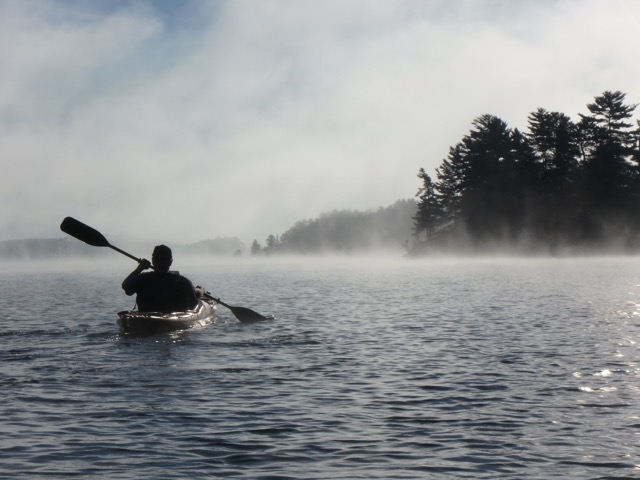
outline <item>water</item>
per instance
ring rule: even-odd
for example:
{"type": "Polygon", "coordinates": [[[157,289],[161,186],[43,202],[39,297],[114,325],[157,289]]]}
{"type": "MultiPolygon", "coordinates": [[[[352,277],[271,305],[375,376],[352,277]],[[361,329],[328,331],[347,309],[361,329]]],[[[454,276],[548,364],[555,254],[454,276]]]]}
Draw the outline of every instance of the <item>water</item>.
{"type": "Polygon", "coordinates": [[[131,308],[134,302],[120,291],[119,283],[133,266],[125,260],[110,267],[70,269],[30,264],[10,266],[1,274],[0,361],[0,478],[200,479],[223,478],[265,479],[560,478],[640,478],[640,353],[637,342],[640,325],[640,259],[610,259],[373,261],[242,262],[182,267],[182,272],[228,302],[278,316],[276,321],[241,325],[221,306],[216,324],[180,333],[145,337],[120,336],[114,323],[117,310],[131,308]]]}

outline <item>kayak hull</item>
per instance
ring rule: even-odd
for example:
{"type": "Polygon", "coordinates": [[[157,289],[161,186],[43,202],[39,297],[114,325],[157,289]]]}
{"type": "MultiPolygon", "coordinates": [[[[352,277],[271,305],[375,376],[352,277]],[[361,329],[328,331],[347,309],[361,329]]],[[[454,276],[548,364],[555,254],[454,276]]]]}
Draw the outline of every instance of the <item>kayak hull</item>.
{"type": "Polygon", "coordinates": [[[153,312],[123,311],[118,313],[118,318],[117,323],[122,333],[150,334],[182,330],[198,326],[202,326],[212,322],[215,318],[217,309],[215,302],[199,299],[198,304],[195,309],[186,311],[167,313],[153,312]]]}

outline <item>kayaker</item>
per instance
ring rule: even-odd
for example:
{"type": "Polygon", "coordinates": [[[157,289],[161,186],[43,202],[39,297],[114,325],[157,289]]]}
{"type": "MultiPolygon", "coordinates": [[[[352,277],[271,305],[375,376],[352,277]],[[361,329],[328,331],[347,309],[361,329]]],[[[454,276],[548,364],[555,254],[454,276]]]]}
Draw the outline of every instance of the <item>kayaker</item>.
{"type": "Polygon", "coordinates": [[[142,259],[135,270],[124,279],[122,287],[127,295],[137,294],[137,305],[139,311],[148,312],[160,312],[167,313],[187,310],[195,308],[197,304],[196,290],[190,280],[175,271],[168,271],[173,261],[171,249],[165,245],[159,245],[154,248],[152,256],[152,262],[146,259],[142,259]],[[150,268],[154,269],[150,272],[143,272],[150,268]]]}

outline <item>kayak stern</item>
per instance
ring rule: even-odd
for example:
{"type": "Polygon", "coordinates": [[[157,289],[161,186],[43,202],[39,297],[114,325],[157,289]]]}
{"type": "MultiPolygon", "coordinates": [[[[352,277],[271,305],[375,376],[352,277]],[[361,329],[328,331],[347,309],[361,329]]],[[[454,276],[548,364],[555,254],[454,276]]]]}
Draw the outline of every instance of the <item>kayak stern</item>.
{"type": "Polygon", "coordinates": [[[195,309],[179,312],[166,313],[156,312],[122,311],[118,313],[117,323],[120,329],[121,333],[130,333],[147,334],[167,332],[192,328],[196,326],[203,326],[213,321],[216,317],[217,305],[213,302],[202,299],[198,299],[198,304],[195,309]]]}

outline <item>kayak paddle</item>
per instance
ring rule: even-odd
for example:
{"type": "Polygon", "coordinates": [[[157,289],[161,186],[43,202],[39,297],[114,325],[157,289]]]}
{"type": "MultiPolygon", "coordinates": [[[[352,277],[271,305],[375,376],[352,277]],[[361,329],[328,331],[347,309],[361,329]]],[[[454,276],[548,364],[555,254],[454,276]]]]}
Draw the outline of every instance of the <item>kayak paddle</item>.
{"type": "MultiPolygon", "coordinates": [[[[108,247],[140,263],[142,259],[134,256],[110,244],[106,238],[100,232],[89,226],[71,217],[66,217],[60,225],[60,229],[71,236],[92,246],[103,247],[108,247]]],[[[204,296],[228,308],[240,322],[251,322],[261,320],[266,320],[271,318],[262,315],[248,308],[229,305],[205,292],[204,296]]]]}

